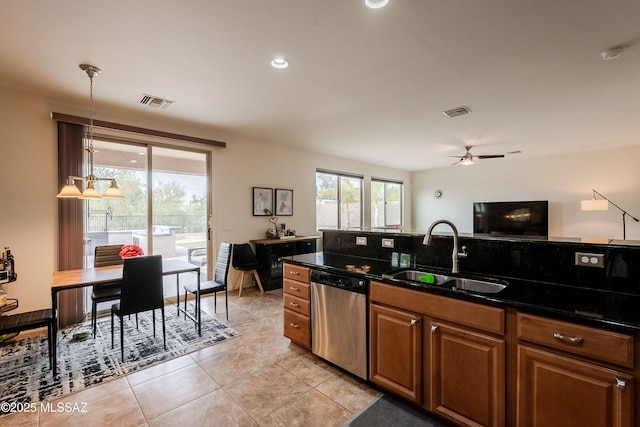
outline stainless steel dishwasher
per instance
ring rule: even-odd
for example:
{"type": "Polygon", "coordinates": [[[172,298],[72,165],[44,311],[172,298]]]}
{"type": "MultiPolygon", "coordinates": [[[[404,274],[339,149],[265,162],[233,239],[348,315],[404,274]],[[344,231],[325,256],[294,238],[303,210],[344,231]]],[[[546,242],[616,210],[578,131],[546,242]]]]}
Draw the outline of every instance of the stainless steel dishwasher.
{"type": "Polygon", "coordinates": [[[368,380],[367,294],[368,280],[316,270],[311,270],[310,276],[311,282],[311,308],[312,352],[318,356],[339,367],[363,379],[368,380]]]}

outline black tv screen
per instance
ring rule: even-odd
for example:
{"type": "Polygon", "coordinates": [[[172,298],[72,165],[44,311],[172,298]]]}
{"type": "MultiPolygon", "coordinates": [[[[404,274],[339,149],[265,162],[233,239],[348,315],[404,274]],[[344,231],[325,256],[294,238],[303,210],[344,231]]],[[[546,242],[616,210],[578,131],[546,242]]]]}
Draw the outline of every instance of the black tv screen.
{"type": "Polygon", "coordinates": [[[473,202],[473,230],[474,234],[486,234],[496,236],[517,236],[548,237],[548,201],[516,201],[512,202],[473,202]]]}

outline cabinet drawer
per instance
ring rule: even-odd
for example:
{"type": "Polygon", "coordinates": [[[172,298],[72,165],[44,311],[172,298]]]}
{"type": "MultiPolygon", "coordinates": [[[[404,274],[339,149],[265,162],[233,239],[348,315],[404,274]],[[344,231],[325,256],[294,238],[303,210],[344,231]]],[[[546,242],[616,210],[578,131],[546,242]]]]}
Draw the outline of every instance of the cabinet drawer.
{"type": "Polygon", "coordinates": [[[627,335],[570,323],[522,313],[517,313],[517,335],[519,339],[536,343],[571,353],[631,368],[633,367],[633,338],[627,335]]]}
{"type": "Polygon", "coordinates": [[[292,295],[309,300],[310,298],[310,284],[300,282],[285,278],[283,281],[283,289],[284,293],[292,295]]]}
{"type": "Polygon", "coordinates": [[[310,300],[301,298],[288,294],[284,294],[284,308],[286,308],[304,315],[310,316],[310,300]]]}
{"type": "Polygon", "coordinates": [[[306,283],[310,283],[310,269],[305,267],[295,265],[287,264],[283,264],[283,276],[286,278],[306,283]]]}
{"type": "Polygon", "coordinates": [[[371,300],[443,320],[449,321],[499,335],[505,335],[504,309],[469,302],[408,289],[376,282],[371,282],[370,289],[370,296],[371,300]]]}
{"type": "Polygon", "coordinates": [[[297,343],[311,349],[311,341],[310,320],[309,316],[305,316],[285,308],[284,313],[284,335],[297,343]]]}

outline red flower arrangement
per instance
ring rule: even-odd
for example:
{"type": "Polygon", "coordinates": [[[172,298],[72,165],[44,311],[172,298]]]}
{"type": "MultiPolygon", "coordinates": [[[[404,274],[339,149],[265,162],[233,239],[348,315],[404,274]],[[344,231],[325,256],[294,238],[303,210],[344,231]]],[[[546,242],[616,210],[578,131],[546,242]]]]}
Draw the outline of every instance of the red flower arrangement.
{"type": "Polygon", "coordinates": [[[144,253],[140,246],[136,245],[124,245],[121,250],[119,254],[122,259],[135,257],[144,255],[144,253]]]}

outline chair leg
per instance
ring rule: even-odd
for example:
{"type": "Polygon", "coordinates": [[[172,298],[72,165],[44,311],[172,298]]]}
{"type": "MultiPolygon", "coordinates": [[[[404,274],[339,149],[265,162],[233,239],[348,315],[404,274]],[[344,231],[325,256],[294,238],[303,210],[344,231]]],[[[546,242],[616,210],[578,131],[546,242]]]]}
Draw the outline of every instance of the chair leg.
{"type": "Polygon", "coordinates": [[[152,310],[152,315],[153,331],[153,335],[155,338],[156,334],[155,316],[155,309],[152,310]]]}
{"type": "Polygon", "coordinates": [[[241,274],[240,286],[239,291],[239,296],[241,296],[244,283],[245,275],[245,271],[243,270],[241,274]]]}
{"type": "Polygon", "coordinates": [[[112,310],[111,312],[111,329],[112,347],[111,347],[113,350],[114,346],[114,315],[112,310]]]}
{"type": "Polygon", "coordinates": [[[224,288],[225,296],[225,303],[226,315],[226,319],[229,320],[228,312],[229,314],[228,305],[228,296],[227,287],[224,288]]]}
{"type": "Polygon", "coordinates": [[[162,318],[163,336],[164,350],[166,350],[167,349],[166,344],[166,335],[165,316],[164,307],[161,307],[162,318]]]}
{"type": "Polygon", "coordinates": [[[140,328],[139,327],[138,320],[138,313],[135,313],[136,325],[136,329],[140,328]]]}
{"type": "Polygon", "coordinates": [[[120,335],[121,355],[121,359],[123,363],[124,361],[124,340],[123,321],[123,316],[119,316],[120,322],[120,335]]]}
{"type": "Polygon", "coordinates": [[[214,313],[217,313],[217,292],[215,292],[213,293],[214,297],[214,313]]]}
{"type": "Polygon", "coordinates": [[[241,274],[241,272],[238,272],[236,275],[234,282],[233,287],[231,290],[233,291],[237,289],[239,280],[240,280],[241,274]]]}
{"type": "Polygon", "coordinates": [[[49,358],[50,370],[53,369],[53,365],[52,361],[53,357],[52,349],[53,345],[52,341],[53,337],[52,338],[53,327],[53,323],[51,322],[47,325],[48,327],[48,352],[49,358]]]}
{"type": "Polygon", "coordinates": [[[187,315],[186,317],[187,303],[187,292],[185,288],[184,305],[184,318],[186,319],[187,315]]]}
{"type": "Polygon", "coordinates": [[[264,294],[263,285],[262,287],[261,281],[257,272],[255,269],[251,271],[251,272],[257,283],[262,294],[264,294]]]}
{"type": "Polygon", "coordinates": [[[97,318],[96,320],[97,312],[97,304],[94,299],[93,301],[92,299],[92,326],[93,338],[95,339],[97,324],[97,318]]]}

